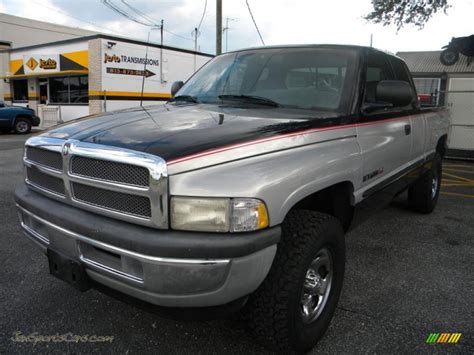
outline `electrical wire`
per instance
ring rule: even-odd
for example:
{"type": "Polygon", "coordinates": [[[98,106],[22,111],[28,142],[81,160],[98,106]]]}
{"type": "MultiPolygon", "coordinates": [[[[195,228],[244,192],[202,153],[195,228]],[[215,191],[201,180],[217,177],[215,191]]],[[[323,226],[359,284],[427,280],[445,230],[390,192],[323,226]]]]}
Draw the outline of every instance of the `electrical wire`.
{"type": "Polygon", "coordinates": [[[132,11],[136,13],[137,15],[154,24],[154,26],[160,26],[157,21],[145,14],[138,9],[127,3],[125,0],[121,0],[122,3],[132,11]]]}
{"type": "Polygon", "coordinates": [[[148,22],[144,22],[143,20],[133,17],[124,10],[119,7],[111,1],[109,0],[102,0],[103,4],[108,7],[115,12],[136,23],[149,27],[154,27],[153,23],[147,20],[146,21],[148,22]]]}
{"type": "Polygon", "coordinates": [[[177,37],[185,40],[194,41],[194,39],[180,35],[168,30],[164,29],[162,30],[167,33],[168,33],[177,37]]]}
{"type": "Polygon", "coordinates": [[[199,24],[197,28],[197,32],[199,32],[201,26],[206,13],[207,5],[207,0],[205,0],[204,8],[201,19],[200,20],[199,24]]]}
{"type": "MultiPolygon", "coordinates": [[[[128,19],[144,26],[151,27],[159,27],[162,25],[156,23],[152,18],[146,15],[123,0],[121,0],[122,3],[135,13],[135,16],[132,16],[115,4],[110,0],[102,0],[103,4],[108,7],[115,12],[128,19]],[[139,15],[138,19],[136,16],[139,15]]],[[[170,34],[182,39],[190,41],[194,41],[194,39],[180,35],[167,29],[163,29],[163,31],[170,34]]]]}
{"type": "Polygon", "coordinates": [[[247,3],[248,10],[251,16],[252,20],[254,24],[258,34],[263,45],[265,45],[265,43],[260,32],[258,27],[251,10],[250,6],[248,2],[248,0],[246,0],[246,5],[247,3]]]}

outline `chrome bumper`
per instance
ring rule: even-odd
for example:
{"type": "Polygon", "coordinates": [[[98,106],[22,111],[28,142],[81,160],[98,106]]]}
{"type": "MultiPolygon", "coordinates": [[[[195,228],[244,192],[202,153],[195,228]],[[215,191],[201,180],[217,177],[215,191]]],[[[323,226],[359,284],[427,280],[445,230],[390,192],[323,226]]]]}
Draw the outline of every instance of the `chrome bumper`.
{"type": "Polygon", "coordinates": [[[46,252],[47,248],[59,251],[70,258],[82,262],[90,278],[109,287],[134,297],[157,305],[173,307],[205,307],[225,304],[251,293],[258,287],[267,275],[276,252],[276,244],[246,256],[226,259],[192,259],[166,258],[138,253],[101,242],[54,224],[38,216],[17,204],[21,226],[25,234],[46,252]]]}

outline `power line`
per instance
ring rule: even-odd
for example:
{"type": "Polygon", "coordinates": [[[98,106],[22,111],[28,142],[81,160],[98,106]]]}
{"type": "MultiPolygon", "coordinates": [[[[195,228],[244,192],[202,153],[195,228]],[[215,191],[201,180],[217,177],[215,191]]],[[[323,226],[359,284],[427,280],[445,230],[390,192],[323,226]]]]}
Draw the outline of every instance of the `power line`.
{"type": "Polygon", "coordinates": [[[153,23],[153,25],[159,27],[157,21],[145,14],[138,9],[129,4],[124,0],[121,0],[122,3],[127,7],[138,15],[140,16],[151,23],[153,23]]]}
{"type": "MultiPolygon", "coordinates": [[[[132,16],[115,4],[110,0],[102,0],[102,3],[109,8],[120,15],[128,19],[144,26],[151,27],[159,27],[162,25],[158,25],[155,20],[129,4],[124,0],[120,1],[137,15],[140,16],[137,18],[136,16],[132,16]]],[[[180,38],[186,40],[193,41],[193,39],[188,37],[183,36],[169,30],[163,28],[163,31],[172,35],[180,38]]]]}
{"type": "Polygon", "coordinates": [[[164,32],[166,32],[170,34],[185,40],[194,41],[194,39],[180,35],[168,30],[164,29],[164,32]]]}
{"type": "Polygon", "coordinates": [[[205,0],[204,8],[201,19],[198,26],[197,27],[197,31],[199,32],[201,26],[206,13],[207,5],[207,0],[205,0]]]}
{"type": "Polygon", "coordinates": [[[146,21],[148,22],[142,22],[144,21],[140,19],[132,16],[115,4],[110,0],[102,0],[103,4],[108,7],[115,12],[132,21],[145,26],[150,27],[154,27],[153,23],[147,20],[146,21]]]}
{"type": "Polygon", "coordinates": [[[246,5],[247,3],[248,10],[251,16],[252,20],[254,24],[258,34],[263,45],[265,45],[265,43],[262,37],[258,27],[251,10],[250,6],[248,2],[248,0],[246,0],[246,5]]]}

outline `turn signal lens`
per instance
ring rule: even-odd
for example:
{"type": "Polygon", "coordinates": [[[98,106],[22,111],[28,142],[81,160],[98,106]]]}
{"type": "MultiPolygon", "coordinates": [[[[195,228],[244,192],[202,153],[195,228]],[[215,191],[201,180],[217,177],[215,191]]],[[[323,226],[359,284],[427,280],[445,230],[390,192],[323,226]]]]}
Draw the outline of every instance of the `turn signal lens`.
{"type": "Polygon", "coordinates": [[[269,225],[269,221],[267,211],[265,205],[262,201],[255,199],[233,199],[232,203],[231,232],[239,232],[252,231],[265,228],[269,225]]]}

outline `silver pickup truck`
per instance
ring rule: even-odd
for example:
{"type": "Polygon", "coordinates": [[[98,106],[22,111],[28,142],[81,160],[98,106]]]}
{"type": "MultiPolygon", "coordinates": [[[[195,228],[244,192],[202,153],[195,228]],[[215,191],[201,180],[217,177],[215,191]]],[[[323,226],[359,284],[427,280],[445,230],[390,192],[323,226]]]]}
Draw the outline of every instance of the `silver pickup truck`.
{"type": "Polygon", "coordinates": [[[29,139],[24,154],[25,180],[17,189],[15,194],[21,225],[26,235],[39,245],[48,257],[50,273],[84,291],[91,287],[100,286],[158,306],[183,309],[240,308],[251,327],[263,341],[280,350],[302,352],[312,348],[323,335],[334,313],[343,284],[345,261],[344,233],[372,212],[382,207],[398,194],[408,189],[409,203],[416,212],[429,213],[435,208],[440,188],[442,157],[445,151],[449,115],[442,109],[421,110],[412,79],[404,62],[395,56],[370,48],[352,46],[315,45],[258,48],[227,53],[214,58],[185,83],[178,82],[173,85],[173,98],[163,106],[148,106],[87,117],[55,128],[29,139]]]}

